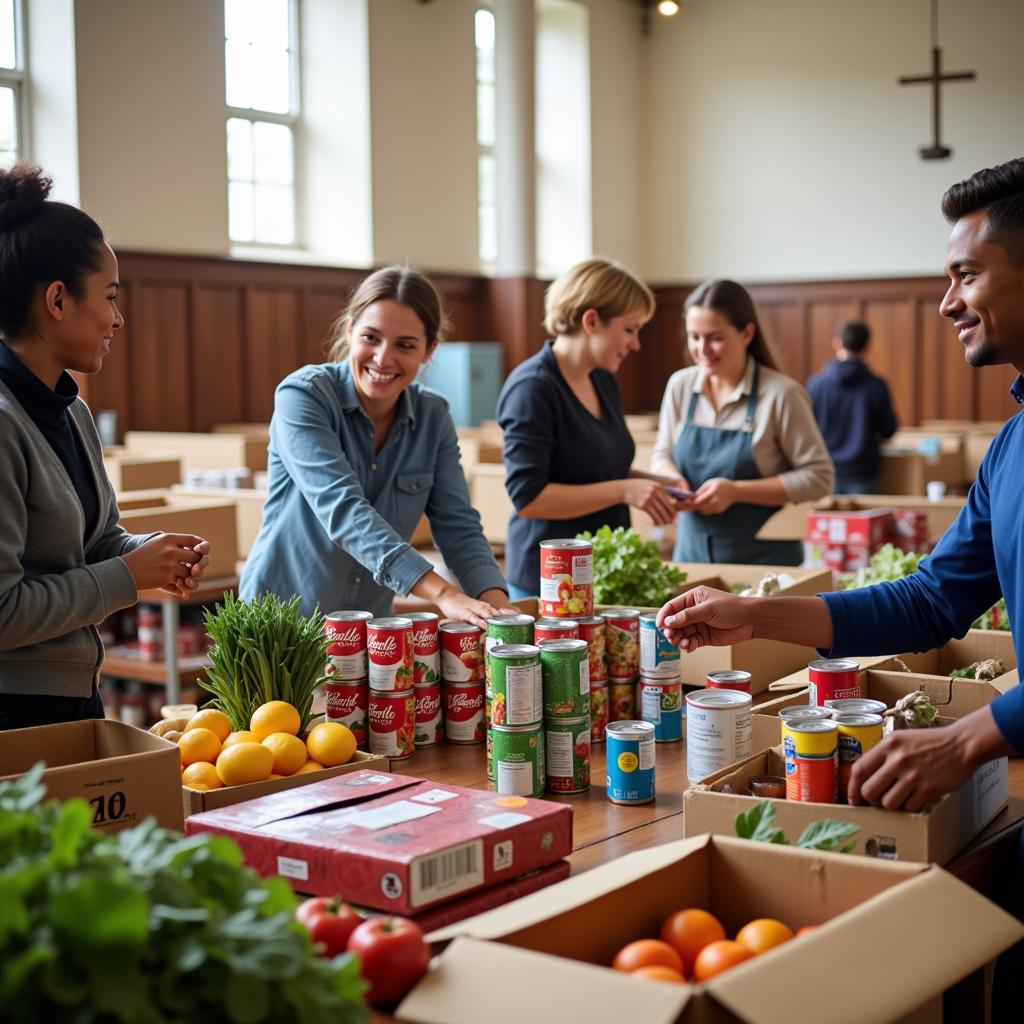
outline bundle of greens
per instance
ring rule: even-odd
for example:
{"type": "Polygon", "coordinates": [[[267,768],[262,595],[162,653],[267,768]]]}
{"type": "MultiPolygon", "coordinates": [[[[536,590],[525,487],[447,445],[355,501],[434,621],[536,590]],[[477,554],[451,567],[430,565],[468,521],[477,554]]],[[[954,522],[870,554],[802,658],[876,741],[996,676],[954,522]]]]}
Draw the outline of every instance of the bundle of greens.
{"type": "Polygon", "coordinates": [[[959,678],[986,681],[990,681],[1003,674],[1005,670],[1002,662],[998,659],[983,659],[965,667],[952,670],[949,674],[950,678],[959,678]]]}
{"type": "Polygon", "coordinates": [[[993,607],[983,614],[972,624],[972,628],[994,630],[1009,631],[1011,627],[1007,614],[1005,599],[1001,597],[993,607]]]}
{"type": "Polygon", "coordinates": [[[883,713],[883,730],[886,735],[895,730],[922,728],[929,728],[935,725],[938,713],[930,697],[922,691],[915,691],[899,699],[892,708],[883,713]]]}
{"type": "Polygon", "coordinates": [[[898,580],[915,572],[923,555],[912,552],[904,552],[890,544],[885,544],[871,557],[869,566],[859,569],[853,579],[846,584],[846,589],[856,589],[884,581],[898,580]]]}
{"type": "MultiPolygon", "coordinates": [[[[847,853],[856,848],[856,841],[846,842],[861,830],[859,826],[833,819],[821,819],[808,825],[794,844],[799,848],[847,853]]],[[[789,845],[789,841],[782,829],[774,824],[777,816],[774,804],[769,800],[761,800],[749,810],[736,816],[734,825],[737,837],[782,845],[789,845]]]]}
{"type": "Polygon", "coordinates": [[[677,593],[679,586],[686,578],[686,573],[662,561],[657,544],[652,541],[644,541],[635,530],[620,527],[613,530],[606,525],[592,534],[588,532],[580,533],[577,538],[591,541],[593,548],[593,577],[594,601],[599,604],[650,607],[659,606],[677,593]]]}
{"type": "Polygon", "coordinates": [[[209,653],[211,666],[200,685],[215,696],[208,706],[219,708],[230,718],[233,730],[247,729],[253,713],[259,706],[273,700],[286,701],[298,710],[303,731],[309,722],[314,689],[325,673],[328,641],[324,634],[323,619],[316,609],[309,619],[300,614],[298,596],[286,602],[271,594],[262,595],[250,602],[241,601],[228,593],[222,606],[218,602],[214,612],[205,612],[205,626],[215,645],[209,653]]]}
{"type": "Polygon", "coordinates": [[[83,1024],[177,1024],[184,1021],[223,1021],[276,1024],[362,1024],[369,1019],[361,998],[364,988],[354,956],[317,959],[306,931],[292,920],[297,901],[284,878],[261,880],[242,864],[241,850],[227,837],[183,837],[148,822],[110,837],[91,830],[92,808],[82,799],[43,802],[42,765],[38,766],[14,783],[0,784],[0,1017],[15,1024],[71,1022],[83,1024]]]}

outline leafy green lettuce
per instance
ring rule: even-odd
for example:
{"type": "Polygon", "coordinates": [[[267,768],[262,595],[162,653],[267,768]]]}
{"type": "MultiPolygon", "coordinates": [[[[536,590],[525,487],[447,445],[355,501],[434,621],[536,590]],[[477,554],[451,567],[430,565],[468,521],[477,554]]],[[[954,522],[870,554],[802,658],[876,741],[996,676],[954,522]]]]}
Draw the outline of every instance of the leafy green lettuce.
{"type": "Polygon", "coordinates": [[[686,573],[663,562],[657,544],[652,541],[644,541],[634,529],[619,527],[613,530],[604,525],[594,533],[585,532],[578,535],[579,539],[590,540],[593,546],[593,582],[595,603],[609,605],[629,605],[645,607],[660,606],[678,591],[678,587],[686,578],[686,573]]]}

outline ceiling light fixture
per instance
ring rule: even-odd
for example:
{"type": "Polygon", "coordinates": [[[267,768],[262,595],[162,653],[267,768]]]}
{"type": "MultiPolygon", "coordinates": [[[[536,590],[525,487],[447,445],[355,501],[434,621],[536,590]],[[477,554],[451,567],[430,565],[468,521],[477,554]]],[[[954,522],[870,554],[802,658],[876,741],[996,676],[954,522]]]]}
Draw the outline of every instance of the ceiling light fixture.
{"type": "Polygon", "coordinates": [[[657,12],[663,16],[668,17],[676,15],[680,9],[679,3],[674,0],[660,0],[657,4],[657,12]]]}

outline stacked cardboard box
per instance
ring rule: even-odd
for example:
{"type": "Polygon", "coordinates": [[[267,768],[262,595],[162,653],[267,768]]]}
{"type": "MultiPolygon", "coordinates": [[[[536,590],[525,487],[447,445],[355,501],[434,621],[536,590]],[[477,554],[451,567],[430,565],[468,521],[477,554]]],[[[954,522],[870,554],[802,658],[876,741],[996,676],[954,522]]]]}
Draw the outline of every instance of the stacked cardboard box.
{"type": "Polygon", "coordinates": [[[806,562],[812,566],[825,568],[833,572],[850,572],[868,566],[871,556],[890,540],[893,530],[893,513],[888,507],[850,511],[813,511],[807,514],[806,562]]]}

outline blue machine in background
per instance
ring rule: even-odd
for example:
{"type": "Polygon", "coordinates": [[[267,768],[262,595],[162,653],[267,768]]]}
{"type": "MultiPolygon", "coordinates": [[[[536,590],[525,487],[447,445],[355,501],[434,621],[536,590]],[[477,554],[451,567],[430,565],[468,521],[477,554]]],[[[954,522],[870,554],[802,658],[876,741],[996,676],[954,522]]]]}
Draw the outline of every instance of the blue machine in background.
{"type": "Polygon", "coordinates": [[[483,420],[494,419],[497,402],[503,380],[503,346],[497,342],[453,342],[443,341],[438,346],[428,364],[420,371],[419,380],[426,386],[444,395],[449,401],[454,422],[457,427],[478,427],[483,420]]]}

